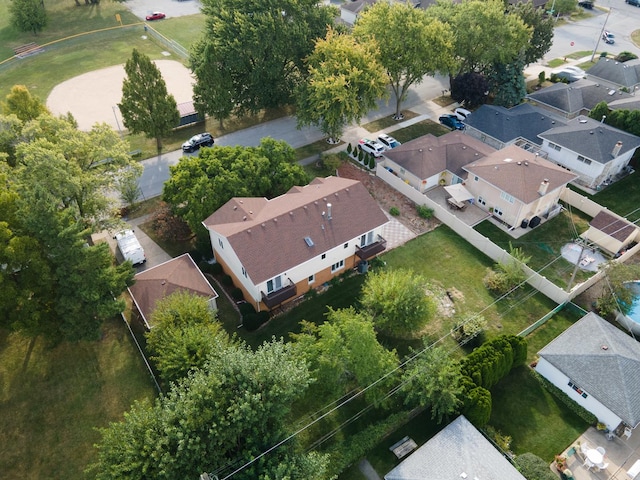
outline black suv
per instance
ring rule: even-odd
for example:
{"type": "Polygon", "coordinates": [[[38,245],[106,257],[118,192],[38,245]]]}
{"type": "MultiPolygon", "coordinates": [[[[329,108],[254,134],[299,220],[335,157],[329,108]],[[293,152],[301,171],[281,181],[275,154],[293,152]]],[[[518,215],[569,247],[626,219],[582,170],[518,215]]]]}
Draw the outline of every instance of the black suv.
{"type": "Polygon", "coordinates": [[[182,148],[183,152],[192,152],[199,149],[200,147],[205,146],[210,147],[214,145],[214,140],[211,134],[205,132],[205,133],[198,134],[190,138],[187,142],[183,143],[182,148]]]}

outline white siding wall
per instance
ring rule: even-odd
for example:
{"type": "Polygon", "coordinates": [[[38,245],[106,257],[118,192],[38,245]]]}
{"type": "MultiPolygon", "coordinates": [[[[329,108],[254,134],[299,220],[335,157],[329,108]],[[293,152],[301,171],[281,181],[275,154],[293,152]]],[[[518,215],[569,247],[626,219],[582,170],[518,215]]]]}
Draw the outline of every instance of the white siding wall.
{"type": "Polygon", "coordinates": [[[212,248],[216,260],[222,260],[223,263],[227,265],[229,269],[233,271],[235,276],[242,284],[251,295],[255,304],[261,300],[260,292],[249,278],[244,276],[242,273],[242,265],[234,250],[233,250],[225,237],[210,229],[209,229],[212,248]],[[221,248],[219,241],[221,241],[223,246],[221,248]]]}
{"type": "MultiPolygon", "coordinates": [[[[360,234],[359,236],[346,242],[348,245],[346,249],[342,244],[326,252],[322,252],[310,260],[281,273],[282,277],[282,287],[289,286],[289,279],[295,284],[306,279],[312,275],[324,270],[341,261],[354,256],[356,251],[356,245],[360,246],[360,234]],[[322,260],[323,253],[327,256],[322,260]]],[[[258,291],[267,292],[267,281],[260,283],[257,287],[258,291]]],[[[372,243],[377,242],[377,236],[381,234],[382,226],[374,230],[373,239],[372,243]]],[[[343,267],[334,273],[339,274],[343,272],[345,268],[343,267]]]]}
{"type": "Polygon", "coordinates": [[[586,390],[588,397],[585,399],[568,385],[570,378],[556,368],[543,358],[540,358],[536,367],[536,371],[560,389],[579,404],[592,413],[598,418],[598,421],[604,423],[609,430],[613,430],[620,424],[621,419],[597,400],[586,390]]]}

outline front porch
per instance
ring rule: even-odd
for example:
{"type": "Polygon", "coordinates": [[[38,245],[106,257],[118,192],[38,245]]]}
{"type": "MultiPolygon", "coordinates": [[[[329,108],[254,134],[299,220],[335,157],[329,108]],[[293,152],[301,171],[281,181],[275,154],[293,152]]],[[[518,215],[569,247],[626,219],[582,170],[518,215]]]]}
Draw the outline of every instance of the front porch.
{"type": "MultiPolygon", "coordinates": [[[[567,458],[566,464],[573,474],[574,480],[629,480],[633,479],[627,473],[640,458],[640,432],[636,431],[629,438],[606,433],[590,426],[571,446],[561,454],[567,458]],[[605,451],[604,462],[608,467],[599,471],[594,468],[588,469],[585,465],[585,456],[582,452],[580,446],[586,444],[593,448],[602,447],[605,451]],[[568,454],[575,449],[575,453],[568,454]]],[[[553,463],[551,469],[560,476],[553,463]]]]}

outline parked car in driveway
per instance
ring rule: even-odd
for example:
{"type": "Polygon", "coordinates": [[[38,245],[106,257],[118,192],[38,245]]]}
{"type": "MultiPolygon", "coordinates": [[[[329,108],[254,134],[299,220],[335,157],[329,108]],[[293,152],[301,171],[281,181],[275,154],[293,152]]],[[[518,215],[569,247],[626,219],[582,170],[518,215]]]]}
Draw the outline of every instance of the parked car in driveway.
{"type": "Polygon", "coordinates": [[[146,20],[149,21],[151,21],[163,19],[166,17],[165,13],[161,12],[154,12],[151,14],[146,16],[146,20]]]}
{"type": "Polygon", "coordinates": [[[457,120],[464,121],[470,114],[471,116],[471,111],[461,107],[457,107],[454,111],[455,116],[459,119],[457,120]]]}
{"type": "Polygon", "coordinates": [[[602,35],[602,39],[608,44],[615,44],[615,35],[610,32],[606,31],[604,31],[602,35]]]}
{"type": "Polygon", "coordinates": [[[377,139],[379,143],[380,143],[388,150],[389,150],[401,145],[401,143],[394,138],[386,134],[380,134],[377,139]]]}
{"type": "Polygon", "coordinates": [[[377,158],[381,156],[385,150],[385,146],[378,142],[368,139],[361,139],[358,144],[358,148],[362,150],[366,153],[370,154],[377,158]]]}
{"type": "Polygon", "coordinates": [[[455,114],[447,114],[439,117],[439,122],[444,125],[454,130],[462,130],[466,127],[464,125],[458,118],[455,114]]]}
{"type": "Polygon", "coordinates": [[[197,150],[203,146],[209,147],[214,145],[214,139],[210,133],[206,132],[192,136],[187,142],[183,143],[182,148],[183,152],[193,152],[197,150]]]}
{"type": "Polygon", "coordinates": [[[626,3],[635,6],[640,7],[640,0],[626,0],[626,3]]]}

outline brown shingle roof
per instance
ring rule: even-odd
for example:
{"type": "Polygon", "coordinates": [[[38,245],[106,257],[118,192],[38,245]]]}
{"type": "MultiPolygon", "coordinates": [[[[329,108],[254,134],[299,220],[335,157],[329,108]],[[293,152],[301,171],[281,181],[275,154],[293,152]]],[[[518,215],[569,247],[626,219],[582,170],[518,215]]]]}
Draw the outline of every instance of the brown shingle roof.
{"type": "Polygon", "coordinates": [[[429,134],[406,143],[385,153],[386,157],[421,179],[425,179],[447,170],[459,176],[464,173],[462,167],[470,162],[496,151],[495,149],[477,139],[460,132],[454,131],[438,137],[429,134]]]}
{"type": "Polygon", "coordinates": [[[178,290],[185,290],[205,297],[209,299],[218,297],[217,293],[210,285],[189,254],[185,254],[144,271],[135,275],[136,283],[128,289],[147,326],[150,327],[149,320],[158,300],[162,299],[178,290]]]}
{"type": "Polygon", "coordinates": [[[625,220],[619,219],[616,217],[603,210],[598,213],[591,221],[589,225],[617,240],[623,243],[635,229],[635,226],[625,220]]]}
{"type": "Polygon", "coordinates": [[[540,197],[538,190],[543,180],[548,180],[547,192],[551,192],[577,178],[578,176],[532,153],[514,145],[511,145],[464,167],[470,174],[475,175],[526,204],[530,203],[540,197]]]}
{"type": "Polygon", "coordinates": [[[282,273],[358,236],[387,223],[387,217],[361,183],[354,180],[335,177],[315,178],[308,186],[294,187],[287,193],[271,200],[263,198],[233,198],[203,222],[206,227],[226,237],[253,283],[257,284],[282,273]],[[308,247],[305,237],[310,239],[313,245],[308,247]],[[330,220],[328,204],[332,204],[330,220]]]}

